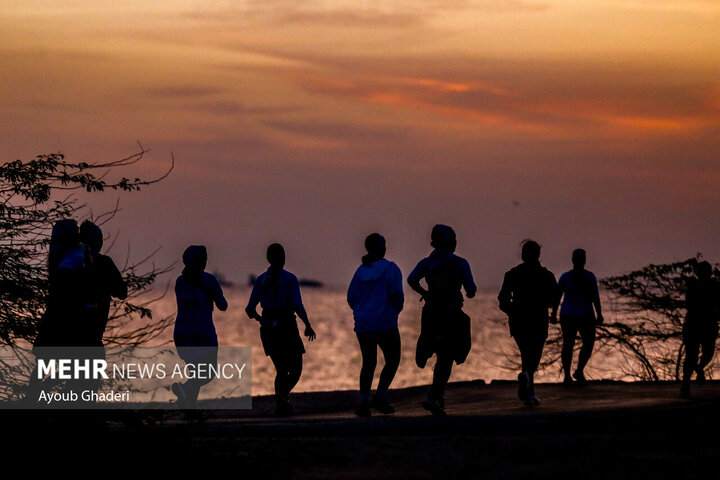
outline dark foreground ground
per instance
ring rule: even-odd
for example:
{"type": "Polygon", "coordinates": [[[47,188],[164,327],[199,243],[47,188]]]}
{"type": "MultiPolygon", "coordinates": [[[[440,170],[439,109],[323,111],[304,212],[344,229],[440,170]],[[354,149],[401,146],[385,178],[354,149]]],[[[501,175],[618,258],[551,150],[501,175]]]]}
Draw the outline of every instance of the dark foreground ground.
{"type": "Polygon", "coordinates": [[[128,412],[54,412],[0,411],[4,434],[3,456],[10,463],[25,463],[36,472],[47,466],[58,472],[69,469],[101,477],[109,471],[131,479],[141,472],[157,471],[164,477],[180,469],[188,479],[197,468],[205,472],[203,477],[352,479],[439,478],[611,478],[679,478],[720,479],[720,382],[693,388],[693,400],[680,400],[676,383],[642,384],[596,383],[583,388],[550,384],[537,387],[543,406],[526,408],[515,397],[515,385],[506,383],[452,383],[445,399],[450,417],[432,418],[419,406],[425,388],[411,388],[394,391],[395,416],[354,417],[355,392],[329,392],[298,394],[293,397],[298,415],[289,419],[273,419],[271,398],[256,398],[251,411],[205,411],[188,413],[128,412]]]}

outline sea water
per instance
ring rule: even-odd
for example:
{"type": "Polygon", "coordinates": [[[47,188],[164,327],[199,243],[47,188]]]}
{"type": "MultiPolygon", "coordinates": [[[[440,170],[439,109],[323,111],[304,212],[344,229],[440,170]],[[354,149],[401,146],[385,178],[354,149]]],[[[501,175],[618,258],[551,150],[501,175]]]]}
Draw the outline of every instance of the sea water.
{"type": "MultiPolygon", "coordinates": [[[[313,343],[303,337],[307,352],[304,357],[303,374],[295,391],[322,391],[344,389],[357,389],[361,362],[360,350],[353,328],[352,312],[346,301],[346,288],[341,287],[301,288],[304,303],[317,338],[313,343]]],[[[497,307],[498,288],[481,288],[474,299],[466,299],[464,310],[472,319],[472,348],[466,363],[454,367],[451,381],[483,379],[488,382],[495,379],[517,379],[519,354],[508,330],[506,317],[497,307]]],[[[258,322],[248,318],[244,312],[250,293],[249,287],[224,287],[229,306],[226,312],[214,311],[214,319],[220,345],[231,346],[252,346],[252,366],[253,395],[272,394],[275,373],[272,363],[264,354],[260,340],[258,322]]],[[[392,387],[401,387],[430,384],[434,359],[424,369],[417,368],[414,361],[415,348],[420,331],[421,303],[417,294],[406,289],[405,307],[398,320],[402,345],[402,358],[392,387]]],[[[616,352],[599,350],[594,355],[586,371],[587,378],[624,378],[620,367],[622,360],[616,352]]],[[[174,314],[176,299],[170,294],[152,306],[155,318],[174,314]]],[[[538,381],[559,381],[563,378],[559,360],[537,374],[538,381]]],[[[384,363],[379,351],[374,386],[384,363]]],[[[170,327],[157,341],[172,341],[172,331],[170,327]]],[[[559,326],[550,325],[550,336],[559,334],[559,326]]],[[[300,333],[305,330],[298,318],[300,333]]]]}

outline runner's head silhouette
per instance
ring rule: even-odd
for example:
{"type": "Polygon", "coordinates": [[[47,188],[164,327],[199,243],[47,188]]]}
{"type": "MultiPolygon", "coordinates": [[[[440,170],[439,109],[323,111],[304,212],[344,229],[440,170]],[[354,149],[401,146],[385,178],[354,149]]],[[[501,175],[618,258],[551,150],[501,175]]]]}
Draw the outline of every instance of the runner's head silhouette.
{"type": "Polygon", "coordinates": [[[52,229],[50,244],[50,252],[76,247],[80,240],[77,222],[72,219],[67,219],[56,222],[52,229]]]}
{"type": "Polygon", "coordinates": [[[363,256],[362,259],[363,264],[369,264],[380,259],[384,258],[386,251],[386,242],[384,237],[378,233],[372,233],[365,238],[365,247],[367,251],[367,255],[363,256]]]}
{"type": "Polygon", "coordinates": [[[80,240],[94,253],[98,253],[101,249],[103,245],[103,236],[101,228],[92,222],[85,220],[80,227],[80,240]]]}
{"type": "Polygon", "coordinates": [[[61,261],[69,250],[78,248],[80,243],[80,239],[77,221],[70,219],[65,219],[57,222],[53,225],[49,247],[48,268],[50,272],[54,272],[58,267],[61,261]]]}
{"type": "Polygon", "coordinates": [[[521,259],[526,263],[539,263],[541,248],[540,244],[533,240],[527,239],[522,242],[521,259]]]}
{"type": "Polygon", "coordinates": [[[457,244],[456,235],[453,229],[446,225],[438,224],[433,227],[431,234],[431,246],[437,250],[449,252],[454,252],[457,244]]]}
{"type": "Polygon", "coordinates": [[[575,249],[572,254],[572,261],[574,269],[579,270],[584,269],[586,262],[586,253],[584,249],[575,249]]]}
{"type": "Polygon", "coordinates": [[[207,263],[207,251],[205,246],[199,245],[191,245],[183,252],[183,262],[185,266],[183,271],[183,275],[188,276],[199,276],[206,267],[207,263]]]}
{"type": "Polygon", "coordinates": [[[281,270],[284,266],[286,258],[284,249],[281,244],[277,243],[273,243],[268,247],[267,252],[267,259],[271,267],[276,270],[281,270]]]}

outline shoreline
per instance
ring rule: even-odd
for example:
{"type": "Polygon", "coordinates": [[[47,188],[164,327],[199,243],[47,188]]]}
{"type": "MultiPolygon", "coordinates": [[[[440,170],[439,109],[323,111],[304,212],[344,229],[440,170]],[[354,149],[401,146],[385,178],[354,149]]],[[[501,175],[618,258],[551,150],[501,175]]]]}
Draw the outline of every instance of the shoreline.
{"type": "MultiPolygon", "coordinates": [[[[494,380],[487,384],[484,380],[449,382],[446,394],[446,409],[449,417],[456,416],[477,417],[522,415],[537,413],[589,412],[624,408],[677,407],[702,401],[720,401],[720,380],[710,380],[703,386],[693,385],[694,397],[688,400],[679,398],[679,382],[670,381],[648,382],[626,382],[611,380],[590,381],[587,386],[566,386],[561,383],[537,383],[536,389],[541,401],[540,407],[526,407],[517,397],[517,382],[508,380],[494,380]]],[[[274,401],[272,395],[253,396],[251,410],[216,411],[209,419],[235,420],[252,419],[271,419],[278,422],[289,420],[320,420],[324,418],[355,418],[354,412],[358,394],[357,390],[338,390],[321,392],[302,392],[290,394],[297,415],[288,419],[273,417],[274,401]]],[[[392,415],[383,415],[373,412],[373,418],[414,417],[431,416],[420,405],[428,389],[427,385],[390,389],[390,399],[397,412],[392,415]]]]}

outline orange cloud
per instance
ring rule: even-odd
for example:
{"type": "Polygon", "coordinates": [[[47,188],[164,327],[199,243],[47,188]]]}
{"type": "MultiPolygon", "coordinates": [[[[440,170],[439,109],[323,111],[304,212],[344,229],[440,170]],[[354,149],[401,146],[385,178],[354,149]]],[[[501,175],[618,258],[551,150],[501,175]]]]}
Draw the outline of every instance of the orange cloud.
{"type": "Polygon", "coordinates": [[[486,124],[501,125],[519,131],[531,133],[543,133],[548,134],[557,133],[557,129],[552,126],[520,121],[507,115],[484,112],[480,110],[424,101],[413,96],[395,92],[378,92],[366,94],[363,99],[368,102],[377,104],[390,105],[406,109],[411,109],[438,116],[446,117],[464,122],[469,122],[475,124],[486,124]]]}
{"type": "Polygon", "coordinates": [[[392,81],[411,86],[419,86],[428,88],[443,92],[458,92],[483,91],[497,95],[503,95],[508,93],[508,91],[488,83],[474,81],[470,82],[453,82],[427,78],[401,78],[390,79],[392,81]]]}
{"type": "MultiPolygon", "coordinates": [[[[488,82],[444,80],[434,78],[395,76],[370,73],[353,75],[352,80],[341,76],[302,75],[302,83],[314,93],[336,95],[355,99],[366,103],[391,106],[400,110],[413,111],[453,120],[450,124],[446,122],[439,126],[463,130],[478,124],[493,125],[515,132],[543,135],[548,139],[595,135],[601,138],[621,138],[633,135],[683,135],[697,132],[720,125],[720,116],[709,111],[702,96],[698,96],[697,105],[691,104],[680,111],[676,105],[663,105],[663,96],[650,92],[647,98],[629,98],[621,90],[615,95],[611,90],[595,94],[597,98],[588,98],[583,89],[562,95],[562,85],[550,94],[537,95],[519,86],[514,90],[488,82]]],[[[694,98],[692,92],[684,94],[694,98]]]]}

